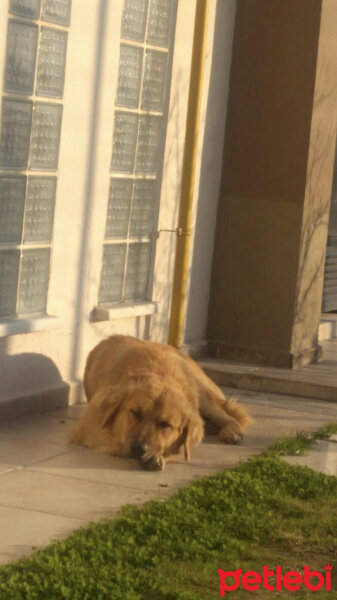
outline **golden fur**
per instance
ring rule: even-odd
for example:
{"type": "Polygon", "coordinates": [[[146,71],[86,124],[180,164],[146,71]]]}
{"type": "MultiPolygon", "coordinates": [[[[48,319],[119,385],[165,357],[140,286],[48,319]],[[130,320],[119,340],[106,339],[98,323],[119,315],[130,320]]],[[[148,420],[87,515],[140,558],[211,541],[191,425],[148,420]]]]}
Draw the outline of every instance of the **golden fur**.
{"type": "Polygon", "coordinates": [[[197,363],[171,346],[140,340],[127,336],[115,335],[99,343],[88,356],[84,376],[84,387],[88,402],[87,408],[77,427],[72,431],[70,441],[99,451],[117,456],[134,456],[139,458],[145,469],[162,469],[165,464],[165,458],[178,452],[183,446],[186,460],[189,460],[192,448],[201,442],[204,432],[203,417],[218,427],[220,441],[227,443],[236,443],[241,439],[243,430],[250,421],[248,414],[234,399],[226,399],[222,392],[206,375],[197,363]]]}

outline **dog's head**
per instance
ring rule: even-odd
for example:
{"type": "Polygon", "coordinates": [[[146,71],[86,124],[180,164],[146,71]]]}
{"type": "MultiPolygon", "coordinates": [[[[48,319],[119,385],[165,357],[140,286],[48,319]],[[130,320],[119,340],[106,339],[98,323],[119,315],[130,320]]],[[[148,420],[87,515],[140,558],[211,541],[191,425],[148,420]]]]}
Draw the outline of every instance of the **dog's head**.
{"type": "Polygon", "coordinates": [[[115,441],[120,440],[121,456],[131,456],[139,459],[145,469],[161,468],[161,457],[166,457],[172,454],[177,454],[182,446],[184,447],[185,459],[189,460],[192,448],[201,442],[203,435],[203,422],[198,412],[173,380],[159,378],[154,376],[131,381],[126,384],[110,388],[101,403],[100,409],[102,414],[102,426],[108,429],[109,433],[115,441]]]}

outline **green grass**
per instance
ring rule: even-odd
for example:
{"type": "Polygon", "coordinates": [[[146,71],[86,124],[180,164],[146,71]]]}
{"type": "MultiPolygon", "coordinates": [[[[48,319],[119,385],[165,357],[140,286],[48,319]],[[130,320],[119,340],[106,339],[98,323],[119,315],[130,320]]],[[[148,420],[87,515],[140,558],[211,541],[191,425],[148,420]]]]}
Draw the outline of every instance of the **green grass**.
{"type": "Polygon", "coordinates": [[[312,433],[302,432],[298,432],[296,436],[292,437],[280,437],[278,441],[270,448],[269,448],[265,454],[271,456],[302,455],[307,450],[314,445],[315,441],[319,439],[327,439],[332,435],[337,433],[337,423],[330,423],[324,426],[312,433]]]}
{"type": "MultiPolygon", "coordinates": [[[[164,501],[151,501],[142,508],[126,507],[117,519],[106,520],[77,531],[66,540],[36,552],[28,559],[0,568],[0,600],[215,600],[220,598],[218,568],[233,570],[240,568],[260,571],[265,563],[271,567],[281,564],[285,570],[302,570],[305,564],[324,573],[324,564],[329,562],[335,565],[333,573],[333,591],[316,593],[315,598],[330,600],[336,599],[337,543],[337,478],[314,472],[307,468],[291,466],[279,459],[279,455],[303,449],[309,437],[299,433],[295,438],[282,440],[262,456],[255,457],[233,469],[204,478],[180,490],[175,496],[164,501]]],[[[271,596],[286,598],[312,598],[312,592],[283,592],[271,596]]],[[[310,437],[310,442],[337,431],[336,423],[310,437]]],[[[226,594],[226,598],[252,598],[252,592],[240,590],[226,594]]],[[[254,599],[270,598],[270,593],[262,589],[253,594],[254,599]]]]}

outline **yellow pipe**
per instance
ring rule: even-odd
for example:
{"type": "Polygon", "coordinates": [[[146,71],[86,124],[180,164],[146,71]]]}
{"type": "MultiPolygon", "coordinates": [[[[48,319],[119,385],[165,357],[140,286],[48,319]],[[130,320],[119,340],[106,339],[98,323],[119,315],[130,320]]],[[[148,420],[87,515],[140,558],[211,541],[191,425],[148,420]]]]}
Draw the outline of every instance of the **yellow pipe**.
{"type": "Polygon", "coordinates": [[[169,343],[174,346],[180,348],[182,341],[186,296],[186,288],[188,272],[189,250],[191,231],[195,172],[202,95],[203,75],[206,47],[207,21],[210,0],[196,0],[196,6],[190,78],[187,113],[180,199],[175,262],[169,328],[169,343]]]}

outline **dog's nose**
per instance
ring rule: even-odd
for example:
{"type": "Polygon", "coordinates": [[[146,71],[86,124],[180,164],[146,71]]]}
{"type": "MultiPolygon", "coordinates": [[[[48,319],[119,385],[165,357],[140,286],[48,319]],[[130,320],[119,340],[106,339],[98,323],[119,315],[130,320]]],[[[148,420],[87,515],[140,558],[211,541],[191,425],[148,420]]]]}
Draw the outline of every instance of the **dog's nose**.
{"type": "Polygon", "coordinates": [[[145,454],[148,449],[148,448],[147,444],[138,442],[134,442],[131,447],[132,456],[136,458],[140,458],[145,454]]]}

